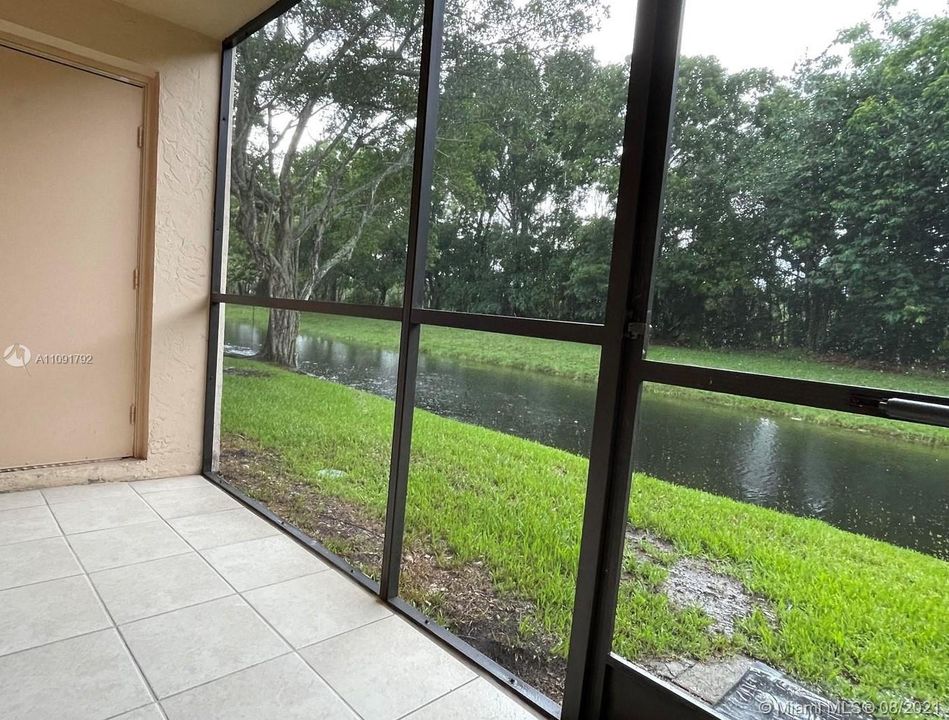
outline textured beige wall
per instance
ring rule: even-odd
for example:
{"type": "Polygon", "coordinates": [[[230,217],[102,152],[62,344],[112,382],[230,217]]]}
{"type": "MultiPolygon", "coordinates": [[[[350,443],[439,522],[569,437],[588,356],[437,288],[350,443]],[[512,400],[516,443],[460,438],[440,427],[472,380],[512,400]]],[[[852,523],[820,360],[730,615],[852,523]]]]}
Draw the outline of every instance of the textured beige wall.
{"type": "Polygon", "coordinates": [[[158,73],[160,82],[153,315],[147,460],[110,462],[0,474],[0,490],[106,480],[159,477],[199,472],[201,460],[209,282],[220,42],[105,0],[0,0],[0,32],[31,35],[30,39],[145,73],[158,73]]]}

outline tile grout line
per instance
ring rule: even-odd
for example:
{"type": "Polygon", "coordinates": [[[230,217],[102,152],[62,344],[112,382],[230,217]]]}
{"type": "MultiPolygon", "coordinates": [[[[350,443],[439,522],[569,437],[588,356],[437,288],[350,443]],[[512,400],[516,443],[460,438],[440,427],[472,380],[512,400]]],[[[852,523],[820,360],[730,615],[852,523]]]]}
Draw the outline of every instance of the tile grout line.
{"type": "Polygon", "coordinates": [[[228,513],[236,513],[247,514],[265,525],[271,531],[267,534],[232,542],[226,542],[207,546],[199,548],[195,546],[195,551],[201,553],[206,551],[237,544],[244,542],[251,542],[255,540],[261,540],[283,534],[280,529],[257,517],[254,514],[243,507],[237,508],[185,516],[173,518],[169,519],[168,523],[174,530],[178,531],[171,521],[176,521],[191,518],[228,513]]]}
{"type": "MultiPolygon", "coordinates": [[[[204,515],[213,515],[243,509],[239,507],[230,507],[216,510],[205,510],[198,512],[185,514],[167,518],[160,516],[164,521],[176,520],[204,515]]],[[[157,515],[158,511],[150,504],[148,504],[149,508],[153,510],[157,515]]],[[[151,493],[155,495],[159,493],[151,493]]]]}
{"type": "Polygon", "coordinates": [[[398,716],[397,720],[404,720],[413,714],[422,710],[436,703],[455,692],[481,679],[481,676],[476,674],[473,678],[464,682],[456,687],[444,693],[416,708],[402,715],[398,716]]]}
{"type": "MultiPolygon", "coordinates": [[[[181,610],[192,609],[218,601],[233,597],[235,594],[232,589],[230,593],[212,598],[184,605],[150,615],[116,624],[116,629],[140,623],[141,622],[164,616],[181,610]]],[[[173,556],[175,557],[182,557],[183,556],[173,556]]]]}
{"type": "Polygon", "coordinates": [[[142,705],[107,717],[103,720],[119,720],[125,716],[132,713],[152,707],[155,707],[159,713],[162,720],[167,720],[168,717],[161,706],[156,700],[142,705]]]}
{"type": "Polygon", "coordinates": [[[359,626],[336,634],[305,646],[294,650],[294,653],[306,667],[318,677],[353,713],[358,718],[364,719],[367,717],[356,710],[356,708],[347,701],[328,679],[303,657],[302,652],[303,651],[344,635],[363,629],[372,625],[390,619],[396,615],[390,611],[388,616],[374,620],[359,626]]]}
{"type": "Polygon", "coordinates": [[[38,537],[7,543],[0,543],[0,548],[4,548],[16,546],[31,542],[42,540],[46,540],[65,537],[62,533],[54,535],[49,535],[38,537]]]}
{"type": "Polygon", "coordinates": [[[87,572],[91,576],[104,573],[145,564],[179,557],[190,554],[191,550],[184,551],[158,557],[139,560],[125,564],[107,567],[87,572]]]}
{"type": "MultiPolygon", "coordinates": [[[[85,578],[100,605],[106,614],[122,644],[140,679],[147,691],[153,701],[157,703],[157,695],[148,680],[139,664],[137,659],[132,652],[108,608],[101,597],[84,565],[72,547],[67,535],[63,534],[66,539],[66,543],[83,572],[85,578]]],[[[63,528],[58,524],[60,523],[50,507],[50,511],[61,532],[63,528]]]]}
{"type": "MultiPolygon", "coordinates": [[[[78,571],[34,581],[5,587],[0,587],[0,593],[12,590],[19,589],[57,580],[65,579],[79,575],[85,574],[83,568],[77,563],[78,571]]],[[[69,552],[71,557],[75,560],[75,556],[64,534],[42,538],[35,538],[35,539],[0,545],[0,553],[4,548],[27,544],[33,542],[42,542],[61,539],[69,552]]]]}
{"type": "MultiPolygon", "coordinates": [[[[16,650],[9,653],[0,654],[0,658],[10,656],[36,648],[44,647],[68,640],[93,634],[112,628],[119,630],[120,626],[128,625],[181,610],[207,604],[214,601],[240,594],[234,587],[230,585],[202,555],[182,538],[179,538],[189,547],[185,551],[157,558],[150,558],[112,567],[104,568],[90,572],[79,558],[69,541],[69,537],[77,535],[84,535],[88,533],[74,533],[70,535],[62,534],[45,538],[40,538],[11,544],[16,545],[39,541],[61,539],[78,567],[78,572],[54,578],[50,578],[26,584],[2,589],[0,593],[21,588],[82,576],[87,578],[100,604],[112,623],[110,627],[94,630],[16,650]],[[189,555],[195,555],[220,578],[225,585],[232,591],[228,594],[204,600],[121,623],[117,622],[92,581],[92,576],[107,572],[170,559],[183,557],[189,555]]],[[[247,591],[260,589],[297,579],[322,573],[329,567],[319,571],[253,588],[247,591]]],[[[117,529],[132,527],[126,525],[113,528],[105,528],[102,530],[117,529]]],[[[59,530],[61,527],[53,516],[59,530]]]]}
{"type": "MultiPolygon", "coordinates": [[[[24,510],[31,509],[39,507],[47,507],[44,497],[44,502],[39,504],[16,507],[0,508],[0,518],[3,518],[3,513],[10,512],[18,510],[24,510]]],[[[1,493],[0,497],[2,497],[1,493]]]]}
{"type": "MultiPolygon", "coordinates": [[[[46,538],[37,538],[21,542],[30,542],[34,540],[46,540],[62,538],[67,549],[79,568],[79,572],[58,578],[52,578],[34,583],[29,583],[18,587],[27,587],[33,585],[82,576],[92,592],[110,624],[107,628],[101,628],[21,649],[0,656],[5,657],[13,656],[23,652],[110,630],[115,630],[128,656],[131,660],[139,677],[145,686],[150,696],[150,701],[142,706],[123,711],[110,717],[117,718],[129,712],[154,705],[158,707],[163,716],[167,717],[160,699],[141,668],[136,657],[128,645],[120,626],[105,603],[92,581],[91,574],[80,559],[69,541],[69,536],[65,533],[48,500],[43,493],[39,491],[45,504],[32,506],[46,508],[60,534],[46,538]]],[[[189,542],[169,523],[167,519],[159,515],[157,511],[139,495],[139,499],[143,501],[156,516],[156,520],[148,522],[160,521],[174,533],[189,549],[183,553],[131,563],[110,568],[105,568],[95,572],[104,572],[166,559],[194,554],[231,590],[230,594],[195,603],[123,623],[122,626],[132,624],[181,610],[206,604],[229,597],[238,596],[264,624],[279,638],[284,642],[287,648],[286,652],[240,669],[231,673],[185,689],[167,697],[172,697],[232,675],[252,668],[273,660],[290,655],[296,656],[302,664],[323,681],[333,694],[337,696],[343,704],[355,713],[355,709],[351,707],[327,681],[301,657],[292,644],[270,624],[244,596],[189,542]]],[[[257,587],[251,588],[248,592],[304,577],[320,574],[332,568],[325,567],[314,573],[307,573],[303,575],[257,587]]],[[[131,525],[123,525],[72,534],[79,535],[122,527],[131,527],[131,525]]],[[[225,509],[220,513],[243,508],[238,507],[225,509]]],[[[76,502],[93,502],[89,499],[76,502]]],[[[213,512],[196,514],[215,514],[213,512]]],[[[278,529],[275,535],[281,534],[278,529]]],[[[17,588],[4,588],[12,590],[17,588]]],[[[357,713],[357,717],[362,717],[357,713]]]]}
{"type": "Polygon", "coordinates": [[[55,535],[36,537],[25,540],[21,540],[10,543],[0,543],[0,547],[7,547],[37,540],[42,540],[51,539],[57,537],[66,537],[61,528],[42,490],[36,490],[44,502],[40,504],[21,508],[8,508],[0,511],[0,513],[39,508],[44,508],[53,520],[59,534],[55,535]]]}
{"type": "Polygon", "coordinates": [[[156,495],[164,493],[186,491],[184,490],[204,489],[205,486],[199,485],[187,485],[179,487],[159,489],[146,492],[141,491],[134,487],[130,488],[140,497],[144,498],[151,495],[156,495]]]}
{"type": "MultiPolygon", "coordinates": [[[[186,518],[197,517],[204,515],[214,515],[229,512],[236,512],[240,511],[247,512],[247,508],[235,501],[225,492],[217,488],[202,477],[203,485],[188,485],[181,488],[174,488],[163,490],[155,490],[148,493],[139,492],[137,488],[132,488],[149,506],[154,512],[159,513],[148,501],[147,496],[190,489],[201,489],[205,487],[211,487],[227,497],[234,502],[234,506],[218,510],[207,511],[168,518],[158,516],[176,532],[178,532],[171,522],[186,518]]],[[[280,529],[262,520],[272,532],[271,534],[236,542],[248,542],[252,540],[261,539],[275,535],[282,534],[280,529]]],[[[208,550],[238,543],[234,542],[200,548],[192,545],[194,551],[200,553],[204,550],[208,550]]],[[[184,540],[190,545],[190,541],[184,540]]]]}
{"type": "MultiPolygon", "coordinates": [[[[21,589],[39,585],[45,583],[58,581],[80,576],[86,574],[80,567],[79,570],[63,575],[52,577],[12,586],[0,588],[0,594],[4,593],[8,591],[21,589]]],[[[72,553],[70,547],[70,553],[72,553]]]]}
{"type": "Polygon", "coordinates": [[[390,614],[384,617],[369,621],[356,627],[346,629],[311,643],[309,643],[299,648],[295,648],[295,652],[301,653],[331,640],[337,639],[342,636],[356,631],[361,630],[396,616],[390,610],[390,614]]]}
{"type": "MultiPolygon", "coordinates": [[[[98,571],[94,574],[116,570],[174,558],[181,558],[187,556],[194,555],[204,562],[227,586],[230,590],[228,594],[202,600],[141,617],[119,623],[116,623],[116,627],[122,627],[170,614],[178,611],[197,607],[235,596],[239,596],[243,600],[250,605],[250,603],[243,595],[242,591],[237,591],[234,587],[227,582],[206,559],[193,549],[185,552],[170,556],[148,560],[98,571]]],[[[262,589],[270,588],[283,583],[323,574],[324,571],[313,572],[291,578],[248,589],[243,592],[253,592],[262,589]]],[[[367,625],[373,623],[385,618],[380,618],[364,624],[367,625]]],[[[290,644],[279,632],[278,635],[281,639],[290,644]]],[[[59,579],[67,579],[65,578],[57,578],[50,580],[41,582],[50,582],[59,579]]],[[[304,647],[309,647],[323,641],[321,640],[304,647]]],[[[331,637],[351,631],[347,630],[336,634],[331,637]]],[[[267,623],[269,627],[271,623],[267,623]]]]}
{"type": "MultiPolygon", "coordinates": [[[[522,699],[512,695],[508,687],[501,683],[496,679],[485,674],[485,672],[468,658],[460,654],[452,648],[444,648],[410,623],[406,623],[413,627],[411,629],[438,647],[454,660],[472,672],[474,677],[458,686],[412,710],[396,719],[401,720],[424,707],[479,679],[485,680],[493,689],[507,699],[515,703],[518,708],[522,709],[530,715],[537,716],[526,705],[522,699]]],[[[390,615],[342,632],[302,647],[295,651],[299,654],[304,650],[314,647],[333,638],[352,632],[392,617],[399,617],[398,613],[394,612],[387,604],[383,603],[384,607],[389,610],[390,615]]],[[[326,562],[314,553],[312,549],[300,543],[288,533],[285,528],[273,525],[281,535],[289,538],[322,561],[326,562]]],[[[327,563],[329,569],[337,571],[340,576],[352,581],[350,576],[327,563]]],[[[378,600],[378,596],[356,582],[357,587],[370,594],[374,598],[378,600]]],[[[304,659],[305,663],[332,688],[331,684],[304,659]]],[[[246,505],[241,504],[243,508],[249,511],[246,505]]]]}
{"type": "MultiPolygon", "coordinates": [[[[194,550],[214,572],[218,574],[225,583],[234,590],[241,599],[264,624],[280,639],[290,648],[289,652],[283,655],[292,654],[294,655],[329,688],[332,693],[358,718],[364,718],[364,716],[355,709],[328,680],[306,661],[292,643],[279,632],[257,609],[243,594],[239,591],[198,551],[193,547],[189,541],[185,538],[164,518],[162,518],[166,525],[181,538],[181,540],[194,550]]],[[[334,570],[334,568],[314,554],[307,552],[325,566],[324,570],[300,576],[298,577],[303,577],[320,574],[328,570],[334,570]]],[[[243,669],[241,670],[245,670],[254,667],[278,658],[274,657],[243,669]]],[[[290,581],[298,578],[291,578],[289,579],[270,584],[274,585],[290,581]]],[[[280,531],[279,535],[283,537],[289,537],[286,532],[280,531]]],[[[360,627],[364,627],[373,623],[366,623],[360,627]]],[[[222,678],[217,678],[208,682],[213,682],[222,678]]],[[[346,633],[340,633],[335,636],[341,635],[346,633]]],[[[294,541],[294,545],[300,545],[294,541]]],[[[232,543],[233,546],[240,543],[232,543]]],[[[253,588],[254,591],[261,588],[253,588]]],[[[242,505],[241,508],[247,510],[242,505]]],[[[260,586],[264,588],[269,586],[260,586]]],[[[381,620],[387,618],[379,618],[381,620]]],[[[250,590],[245,591],[250,593],[250,590]]],[[[194,688],[187,688],[189,690],[194,688]]],[[[345,632],[351,632],[351,630],[345,632]]]]}
{"type": "Polygon", "coordinates": [[[150,478],[128,481],[126,482],[132,490],[141,496],[163,492],[177,491],[197,488],[216,487],[210,483],[199,472],[198,474],[173,476],[162,478],[150,478]],[[177,487],[165,488],[159,488],[146,492],[141,490],[136,486],[147,482],[158,483],[174,481],[193,478],[199,482],[188,484],[181,484],[177,487]]]}
{"type": "MultiPolygon", "coordinates": [[[[343,704],[352,711],[357,718],[363,717],[338,691],[299,654],[293,644],[279,632],[277,630],[244,595],[227,580],[210,561],[206,558],[182,535],[169,523],[167,519],[162,518],[165,524],[174,533],[204,561],[235,593],[251,610],[260,620],[265,625],[281,640],[285,643],[289,650],[288,652],[267,659],[236,671],[234,672],[240,672],[276,659],[285,655],[294,655],[315,675],[322,681],[339,700],[343,704]]],[[[333,568],[329,567],[327,563],[322,563],[328,566],[323,570],[313,573],[309,573],[298,577],[306,577],[310,575],[317,575],[333,568]]],[[[213,680],[209,680],[207,684],[220,680],[222,678],[214,678],[213,680]]],[[[183,692],[195,689],[192,687],[182,691],[183,692]]],[[[282,580],[279,582],[288,582],[288,580],[282,580]]],[[[286,537],[285,533],[281,533],[282,536],[286,537]]],[[[231,543],[236,546],[239,543],[231,543]]],[[[298,578],[290,578],[290,580],[294,580],[298,578]]],[[[280,583],[271,583],[277,585],[280,583]]],[[[251,588],[255,590],[260,588],[251,588]]],[[[228,673],[232,675],[235,673],[228,673]]]]}
{"type": "MultiPolygon", "coordinates": [[[[88,535],[92,533],[114,530],[142,525],[154,522],[161,517],[156,514],[156,519],[143,520],[136,522],[117,525],[111,525],[105,527],[69,533],[68,536],[75,536],[88,535]]],[[[50,506],[50,512],[55,517],[55,513],[52,512],[52,506],[50,506]]],[[[63,532],[64,537],[68,535],[63,532]]],[[[148,509],[154,512],[149,506],[148,509]]]]}
{"type": "MultiPolygon", "coordinates": [[[[1,589],[0,593],[4,592],[9,589],[15,589],[68,578],[86,574],[91,580],[93,576],[124,569],[193,555],[197,557],[223,581],[231,591],[227,594],[191,603],[174,608],[115,624],[116,628],[149,619],[162,616],[176,611],[195,607],[236,595],[240,596],[246,601],[241,592],[252,592],[295,580],[320,574],[332,568],[327,568],[286,579],[247,589],[243,591],[238,591],[230,584],[220,574],[200,552],[189,545],[188,550],[156,558],[151,558],[120,565],[104,568],[90,572],[83,569],[80,564],[80,571],[72,575],[67,575],[56,578],[51,578],[15,587],[1,589]]],[[[67,546],[74,558],[76,557],[75,552],[66,541],[67,546]]],[[[231,543],[213,548],[222,547],[240,543],[231,543]]],[[[48,540],[57,538],[44,538],[48,540]]],[[[183,542],[188,542],[181,538],[183,542]]]]}
{"type": "MultiPolygon", "coordinates": [[[[168,719],[161,701],[177,696],[278,659],[293,655],[311,672],[318,677],[339,701],[358,718],[364,717],[342,696],[332,684],[303,657],[301,653],[329,641],[397,616],[386,606],[387,615],[325,637],[315,642],[297,648],[270,623],[244,595],[248,593],[320,574],[334,568],[306,548],[309,554],[324,565],[323,569],[240,591],[226,579],[223,575],[202,553],[224,547],[280,536],[295,540],[281,528],[271,525],[274,534],[198,549],[179,532],[171,523],[179,519],[204,515],[212,515],[240,510],[248,512],[246,508],[240,505],[223,509],[200,512],[168,518],[162,516],[148,500],[146,495],[160,494],[201,488],[201,485],[187,485],[183,487],[158,490],[143,494],[126,482],[124,483],[155,515],[155,519],[136,523],[73,533],[73,535],[84,535],[90,533],[130,527],[160,521],[177,537],[184,543],[188,550],[163,557],[137,561],[109,568],[104,568],[90,573],[77,555],[54,512],[52,507],[42,490],[38,490],[45,504],[28,507],[46,507],[61,535],[44,538],[36,538],[7,545],[13,545],[32,541],[51,540],[57,537],[62,537],[70,553],[80,568],[80,573],[44,580],[4,589],[14,589],[83,575],[91,588],[100,606],[104,611],[111,624],[110,628],[104,628],[20,650],[7,655],[13,655],[33,649],[112,629],[118,634],[141,679],[144,683],[152,700],[148,703],[130,710],[125,710],[109,718],[116,719],[127,713],[155,705],[164,718],[168,719]],[[120,625],[116,621],[92,580],[92,575],[174,558],[181,558],[193,552],[233,593],[176,608],[122,623],[123,627],[181,610],[191,608],[236,596],[280,639],[286,644],[287,651],[240,669],[184,689],[160,699],[145,675],[134,654],[126,641],[120,625]]],[[[472,668],[467,668],[475,673],[473,677],[431,699],[399,716],[397,720],[402,720],[482,678],[480,674],[472,668]]],[[[95,498],[71,502],[95,502],[95,498]]],[[[375,594],[370,593],[374,600],[379,600],[375,594]]],[[[8,508],[12,510],[27,508],[8,508]]],[[[71,503],[56,503],[62,505],[71,503]]],[[[347,577],[340,572],[340,576],[347,577]]]]}
{"type": "Polygon", "coordinates": [[[184,487],[161,490],[156,490],[149,493],[142,493],[134,488],[130,488],[137,496],[147,504],[150,509],[161,517],[166,523],[170,525],[170,520],[176,520],[187,517],[194,517],[200,515],[209,515],[241,509],[244,509],[243,506],[223,491],[215,487],[205,479],[206,486],[196,485],[189,485],[184,487]],[[148,497],[152,495],[162,495],[166,493],[177,492],[207,488],[211,488],[228,500],[234,506],[213,510],[207,510],[194,513],[189,513],[167,518],[159,514],[157,509],[148,501],[148,497]]]}
{"type": "Polygon", "coordinates": [[[294,649],[293,653],[304,665],[312,673],[322,682],[339,701],[346,708],[357,718],[361,720],[365,720],[365,716],[359,712],[355,708],[325,677],[314,668],[294,649]]]}
{"type": "Polygon", "coordinates": [[[174,692],[158,700],[159,704],[170,699],[184,695],[192,691],[212,684],[231,677],[251,669],[257,668],[267,663],[291,656],[296,654],[294,650],[291,648],[286,651],[267,659],[255,662],[245,667],[231,671],[223,675],[202,682],[174,692]]]}
{"type": "MultiPolygon", "coordinates": [[[[45,508],[53,519],[59,534],[59,535],[7,544],[1,547],[7,547],[11,545],[17,545],[38,540],[46,540],[58,538],[62,538],[67,548],[80,569],[79,575],[85,575],[83,567],[78,561],[73,551],[61,530],[61,528],[50,510],[42,491],[38,490],[40,496],[45,502],[41,505],[31,507],[41,507],[45,508]]],[[[82,633],[69,637],[38,644],[27,648],[23,648],[9,653],[0,654],[0,658],[7,658],[27,651],[52,645],[60,642],[101,632],[109,628],[101,628],[96,630],[82,633]]],[[[39,582],[50,582],[76,576],[76,574],[62,578],[55,578],[39,582]]],[[[31,583],[19,587],[27,587],[40,583],[31,583]]]]}
{"type": "Polygon", "coordinates": [[[11,652],[0,655],[0,659],[5,659],[34,650],[43,648],[80,638],[89,636],[108,631],[112,629],[116,629],[115,626],[109,626],[76,634],[69,637],[53,640],[28,647],[19,649],[11,652]]]}
{"type": "MultiPolygon", "coordinates": [[[[321,679],[342,702],[358,717],[364,718],[336,689],[331,683],[308,662],[303,657],[300,653],[302,651],[346,634],[356,631],[374,624],[398,616],[391,609],[383,603],[383,606],[388,610],[389,614],[385,617],[365,623],[357,627],[344,631],[297,649],[264,618],[260,614],[248,599],[244,597],[243,593],[235,589],[235,591],[241,598],[274,632],[290,646],[293,654],[297,655],[304,664],[321,679]]],[[[401,720],[411,714],[431,703],[436,701],[449,694],[482,677],[479,672],[466,661],[460,659],[450,653],[450,656],[460,662],[465,667],[475,675],[471,679],[414,709],[396,719],[401,720]]],[[[326,565],[326,570],[332,570],[337,572],[340,576],[351,580],[348,576],[324,561],[323,559],[318,557],[312,550],[300,544],[282,528],[276,528],[280,536],[289,538],[296,545],[300,545],[307,552],[318,560],[326,565]]],[[[268,587],[299,578],[291,578],[260,587],[268,587]]],[[[370,594],[375,600],[379,600],[378,596],[373,593],[369,593],[367,589],[359,586],[361,590],[370,594]]],[[[162,518],[169,526],[173,531],[177,532],[175,528],[170,524],[169,519],[162,518]]],[[[254,539],[231,543],[231,545],[235,545],[245,542],[252,542],[254,539]]],[[[190,543],[179,532],[179,537],[190,546],[190,543]]],[[[325,570],[318,573],[311,573],[300,577],[318,574],[325,572],[325,570]]],[[[249,592],[261,588],[252,588],[242,592],[249,592]]],[[[421,634],[419,630],[413,627],[413,632],[421,634]]],[[[210,565],[211,564],[202,554],[202,558],[210,565]]],[[[241,509],[248,510],[245,506],[241,505],[241,509]]],[[[196,548],[196,552],[201,553],[196,548]]],[[[217,572],[216,568],[211,567],[217,572]]]]}
{"type": "MultiPolygon", "coordinates": [[[[196,552],[200,553],[242,543],[243,542],[251,542],[257,540],[262,540],[280,535],[282,533],[276,532],[270,534],[249,538],[245,540],[234,542],[227,542],[200,548],[195,548],[196,552]]],[[[198,517],[201,515],[195,515],[193,516],[185,516],[188,517],[198,517]]],[[[224,511],[227,512],[236,512],[234,511],[224,511]]]]}
{"type": "MultiPolygon", "coordinates": [[[[205,605],[221,600],[237,596],[239,597],[256,611],[248,599],[240,592],[236,590],[228,583],[228,587],[231,591],[230,593],[180,606],[138,618],[115,623],[116,629],[167,615],[182,610],[189,609],[205,605]]],[[[267,625],[294,651],[304,650],[339,636],[368,626],[395,616],[390,610],[390,614],[384,617],[369,621],[356,627],[346,629],[328,636],[312,643],[305,645],[300,648],[295,648],[290,641],[281,634],[274,628],[270,624],[266,619],[262,618],[267,625]]],[[[172,556],[134,563],[126,566],[121,566],[97,572],[107,572],[152,562],[157,562],[173,558],[179,558],[192,555],[196,555],[213,571],[220,577],[220,574],[212,567],[208,561],[193,550],[192,550],[172,556]]],[[[257,586],[242,592],[254,592],[261,589],[270,588],[288,582],[323,574],[324,571],[314,572],[261,586],[257,586]]],[[[74,575],[61,578],[55,578],[45,581],[39,582],[52,582],[73,577],[77,577],[79,575],[74,575]]],[[[219,578],[226,584],[226,580],[219,578]]]]}
{"type": "MultiPolygon", "coordinates": [[[[394,618],[399,619],[397,615],[391,611],[388,616],[374,620],[354,628],[349,629],[307,645],[300,648],[295,651],[307,666],[311,668],[328,686],[333,687],[301,654],[304,650],[316,647],[329,641],[360,630],[375,624],[394,618]]],[[[454,687],[399,716],[394,720],[403,720],[412,714],[477,680],[484,678],[472,668],[463,663],[467,669],[471,670],[474,676],[454,687]]],[[[415,633],[420,632],[413,627],[410,629],[415,633]]]]}
{"type": "MultiPolygon", "coordinates": [[[[129,491],[124,493],[106,494],[101,494],[97,498],[94,493],[89,497],[81,497],[78,499],[69,499],[52,502],[43,494],[47,505],[51,508],[58,505],[70,505],[91,502],[97,502],[105,500],[121,500],[130,498],[141,499],[140,495],[129,489],[129,491]]],[[[121,485],[124,483],[110,483],[110,485],[121,485]]],[[[85,487],[83,486],[71,486],[74,487],[85,487]]]]}
{"type": "MultiPolygon", "coordinates": [[[[227,547],[251,543],[269,539],[276,537],[283,537],[298,545],[297,541],[292,537],[278,529],[276,533],[259,537],[250,538],[199,549],[195,548],[195,551],[201,553],[212,550],[227,547]]],[[[333,566],[322,558],[312,553],[304,546],[300,546],[316,559],[324,566],[324,569],[333,569],[333,566]]],[[[174,526],[168,523],[171,528],[175,530],[174,526]]],[[[190,545],[190,541],[184,540],[190,545]]],[[[173,518],[174,521],[180,518],[173,518]]],[[[197,516],[188,516],[192,518],[197,516]]],[[[314,573],[305,573],[309,575],[314,573]]]]}

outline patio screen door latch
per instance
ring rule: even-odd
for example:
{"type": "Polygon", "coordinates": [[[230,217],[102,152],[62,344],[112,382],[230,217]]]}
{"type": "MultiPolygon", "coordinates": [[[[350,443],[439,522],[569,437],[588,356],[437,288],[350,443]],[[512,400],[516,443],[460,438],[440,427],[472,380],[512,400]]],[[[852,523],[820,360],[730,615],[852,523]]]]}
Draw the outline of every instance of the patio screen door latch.
{"type": "Polygon", "coordinates": [[[137,148],[144,148],[144,126],[139,126],[137,130],[137,148]]]}
{"type": "Polygon", "coordinates": [[[136,407],[134,403],[130,404],[129,419],[130,424],[135,424],[136,416],[136,407]]]}

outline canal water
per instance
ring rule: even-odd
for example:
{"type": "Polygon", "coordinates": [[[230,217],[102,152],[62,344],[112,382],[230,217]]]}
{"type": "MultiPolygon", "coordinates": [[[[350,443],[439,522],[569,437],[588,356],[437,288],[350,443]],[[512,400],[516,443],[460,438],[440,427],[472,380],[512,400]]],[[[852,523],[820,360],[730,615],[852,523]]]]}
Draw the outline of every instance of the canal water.
{"type": "MultiPolygon", "coordinates": [[[[851,430],[812,425],[803,420],[672,397],[646,388],[634,461],[635,469],[674,483],[804,517],[819,518],[835,526],[949,560],[949,448],[906,442],[851,430]]],[[[416,405],[439,415],[490,428],[583,455],[589,452],[595,393],[594,385],[542,374],[458,362],[421,353],[416,405]]],[[[301,336],[297,342],[301,370],[322,378],[393,399],[398,353],[319,337],[301,336]]],[[[252,322],[226,321],[224,346],[229,354],[246,355],[257,351],[263,339],[263,330],[252,322]]]]}

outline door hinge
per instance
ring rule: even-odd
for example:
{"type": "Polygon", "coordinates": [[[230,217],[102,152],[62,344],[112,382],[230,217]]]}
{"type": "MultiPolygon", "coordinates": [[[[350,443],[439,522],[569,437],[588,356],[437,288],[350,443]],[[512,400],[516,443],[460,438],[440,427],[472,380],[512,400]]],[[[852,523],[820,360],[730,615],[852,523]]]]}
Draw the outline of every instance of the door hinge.
{"type": "Polygon", "coordinates": [[[130,406],[129,418],[130,424],[135,424],[136,418],[136,406],[133,402],[130,406]]]}
{"type": "Polygon", "coordinates": [[[137,290],[139,287],[139,271],[137,268],[133,270],[133,289],[137,290]]]}
{"type": "Polygon", "coordinates": [[[144,126],[139,126],[137,130],[137,148],[144,148],[144,126]]]}

